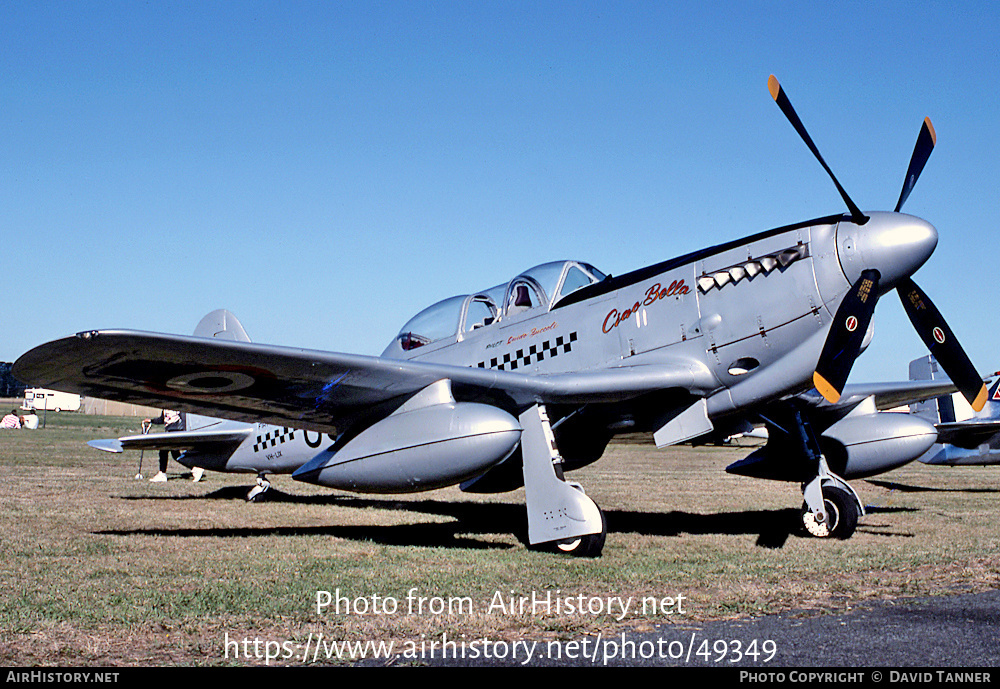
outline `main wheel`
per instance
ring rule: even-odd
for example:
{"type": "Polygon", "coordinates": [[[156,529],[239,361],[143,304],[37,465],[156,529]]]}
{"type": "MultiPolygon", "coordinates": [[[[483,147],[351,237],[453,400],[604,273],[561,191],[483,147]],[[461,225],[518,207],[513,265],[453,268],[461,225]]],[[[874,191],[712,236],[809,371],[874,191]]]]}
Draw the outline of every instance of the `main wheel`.
{"type": "Polygon", "coordinates": [[[803,526],[810,535],[820,538],[833,538],[845,540],[851,537],[856,529],[859,513],[852,497],[846,490],[833,486],[823,488],[824,502],[827,518],[826,522],[818,522],[806,504],[803,505],[801,516],[803,526]]]}
{"type": "Polygon", "coordinates": [[[601,516],[601,531],[596,534],[591,534],[572,539],[556,542],[555,547],[556,552],[564,553],[579,557],[600,557],[605,543],[607,530],[606,521],[603,511],[598,508],[601,516]]]}

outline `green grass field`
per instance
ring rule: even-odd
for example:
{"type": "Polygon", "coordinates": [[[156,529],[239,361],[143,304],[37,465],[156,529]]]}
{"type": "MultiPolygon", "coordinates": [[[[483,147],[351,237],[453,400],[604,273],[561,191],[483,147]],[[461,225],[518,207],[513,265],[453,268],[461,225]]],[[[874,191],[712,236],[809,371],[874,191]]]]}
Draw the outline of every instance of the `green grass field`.
{"type": "MultiPolygon", "coordinates": [[[[748,448],[673,448],[661,451],[642,443],[614,443],[601,461],[572,475],[606,512],[609,534],[602,558],[587,560],[530,551],[518,537],[525,529],[522,493],[469,497],[456,488],[405,496],[357,496],[274,477],[273,500],[253,505],[243,499],[254,478],[210,473],[202,483],[192,483],[185,468],[171,462],[172,480],[159,484],[135,480],[139,453],[105,454],[85,446],[87,440],[137,432],[139,419],[49,413],[45,430],[3,432],[0,444],[0,660],[7,665],[263,664],[264,660],[226,657],[226,638],[302,642],[311,634],[342,640],[419,640],[441,636],[550,639],[663,623],[678,624],[791,610],[817,615],[890,598],[994,589],[1000,580],[999,528],[1000,467],[935,468],[914,464],[873,480],[853,482],[870,511],[849,541],[814,540],[796,531],[799,486],[729,476],[722,470],[748,448]],[[551,593],[559,597],[683,599],[683,614],[632,610],[627,615],[505,610],[491,602],[551,593]],[[317,593],[338,591],[351,605],[317,611],[317,593]]],[[[155,473],[155,452],[142,457],[145,477],[155,473]]]]}

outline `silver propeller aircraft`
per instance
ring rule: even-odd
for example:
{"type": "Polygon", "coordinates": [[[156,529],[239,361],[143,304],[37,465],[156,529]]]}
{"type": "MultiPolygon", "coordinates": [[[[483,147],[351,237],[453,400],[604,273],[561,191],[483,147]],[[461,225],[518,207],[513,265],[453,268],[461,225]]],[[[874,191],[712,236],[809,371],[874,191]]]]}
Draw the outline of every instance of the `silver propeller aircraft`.
{"type": "MultiPolygon", "coordinates": [[[[895,288],[915,328],[960,391],[980,409],[986,396],[984,384],[937,310],[910,278],[932,253],[939,237],[932,224],[900,212],[933,148],[936,137],[928,119],[922,127],[895,210],[862,214],[826,165],[774,76],[768,83],[773,98],[835,184],[850,211],[771,230],[613,277],[577,260],[539,265],[495,287],[438,302],[407,322],[380,357],[362,356],[205,338],[116,330],[95,330],[47,343],[24,354],[13,366],[14,376],[34,385],[254,423],[259,422],[329,434],[330,440],[292,474],[298,480],[358,492],[386,493],[420,491],[461,483],[464,491],[493,492],[525,487],[529,542],[588,556],[600,554],[607,530],[602,512],[578,484],[566,481],[563,473],[598,460],[612,435],[625,431],[650,431],[660,447],[717,434],[724,437],[758,418],[769,422],[770,440],[756,455],[752,474],[802,483],[805,502],[803,522],[815,535],[849,537],[864,507],[844,479],[833,472],[817,438],[848,418],[801,400],[814,387],[826,405],[839,405],[851,367],[866,343],[875,302],[895,288]]],[[[850,423],[847,452],[914,451],[898,438],[883,438],[881,425],[850,423]]]]}
{"type": "MultiPolygon", "coordinates": [[[[911,380],[907,382],[856,384],[847,384],[838,403],[829,403],[814,390],[797,396],[797,404],[812,407],[813,414],[836,420],[822,425],[826,428],[818,437],[822,452],[835,474],[845,479],[862,478],[890,471],[910,461],[939,438],[935,426],[939,420],[925,413],[913,418],[885,412],[911,402],[942,405],[955,388],[951,381],[938,375],[913,375],[915,361],[911,363],[911,380]],[[873,434],[881,440],[876,446],[870,443],[873,434]]],[[[102,451],[118,453],[128,450],[178,450],[183,452],[177,461],[185,466],[229,473],[257,473],[257,484],[247,495],[248,501],[264,500],[271,486],[268,475],[290,474],[314,457],[322,441],[322,434],[261,423],[252,424],[187,414],[185,431],[153,433],[90,441],[89,445],[102,451]]],[[[204,316],[193,335],[251,342],[236,317],[226,310],[218,310],[204,316]]],[[[730,473],[756,476],[760,454],[755,453],[727,468],[730,473]]],[[[765,459],[774,451],[771,447],[763,453],[765,459]]],[[[991,398],[1000,396],[993,387],[991,398]]],[[[765,429],[758,437],[769,438],[765,429]]],[[[923,460],[930,454],[929,450],[919,457],[923,460]]],[[[975,424],[978,431],[982,431],[982,424],[975,424]]]]}

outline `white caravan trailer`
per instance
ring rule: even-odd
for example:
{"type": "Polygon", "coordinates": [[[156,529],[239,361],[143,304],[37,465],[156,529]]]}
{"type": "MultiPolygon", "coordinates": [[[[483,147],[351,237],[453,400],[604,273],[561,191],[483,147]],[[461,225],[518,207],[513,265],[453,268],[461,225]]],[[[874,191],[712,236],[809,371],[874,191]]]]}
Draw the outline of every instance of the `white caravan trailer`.
{"type": "Polygon", "coordinates": [[[22,408],[40,411],[78,411],[81,406],[81,395],[39,388],[27,388],[25,392],[25,400],[22,408]]]}

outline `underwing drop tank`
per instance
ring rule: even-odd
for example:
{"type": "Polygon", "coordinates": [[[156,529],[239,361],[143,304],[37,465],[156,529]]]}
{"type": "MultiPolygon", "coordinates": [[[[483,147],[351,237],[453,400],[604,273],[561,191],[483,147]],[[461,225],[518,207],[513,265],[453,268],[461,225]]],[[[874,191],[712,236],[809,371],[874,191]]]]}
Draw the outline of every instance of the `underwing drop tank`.
{"type": "MultiPolygon", "coordinates": [[[[862,478],[889,471],[916,459],[925,453],[937,441],[937,431],[932,424],[914,415],[876,410],[873,398],[868,398],[843,418],[822,431],[817,439],[831,471],[844,479],[862,478]]],[[[768,427],[768,443],[747,457],[728,466],[726,471],[732,474],[783,481],[808,481],[809,467],[794,454],[787,434],[778,426],[768,427]]]]}
{"type": "Polygon", "coordinates": [[[823,433],[825,451],[831,470],[845,478],[863,478],[886,472],[904,465],[924,454],[937,441],[937,432],[933,425],[922,419],[909,414],[888,412],[867,413],[869,414],[850,415],[832,426],[823,433]]]}
{"type": "Polygon", "coordinates": [[[457,402],[451,394],[450,381],[442,380],[421,391],[393,413],[346,440],[341,440],[320,453],[293,474],[293,479],[359,493],[409,493],[450,486],[480,475],[509,456],[517,446],[521,436],[521,427],[517,419],[499,408],[479,403],[457,402]]]}

